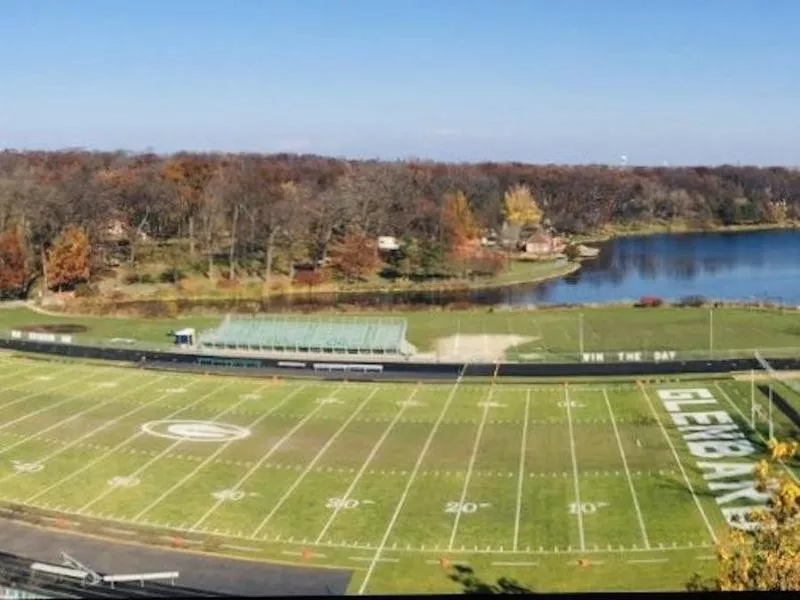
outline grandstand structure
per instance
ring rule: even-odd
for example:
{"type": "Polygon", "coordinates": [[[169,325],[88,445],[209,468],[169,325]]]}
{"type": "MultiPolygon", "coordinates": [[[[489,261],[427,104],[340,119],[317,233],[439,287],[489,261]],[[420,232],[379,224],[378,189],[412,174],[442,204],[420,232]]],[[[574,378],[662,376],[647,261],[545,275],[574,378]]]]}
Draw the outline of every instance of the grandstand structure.
{"type": "Polygon", "coordinates": [[[416,353],[416,348],[406,340],[407,322],[401,318],[326,317],[268,316],[238,317],[227,316],[217,328],[201,332],[197,339],[200,349],[269,353],[314,354],[340,354],[366,356],[410,356],[416,353]]]}

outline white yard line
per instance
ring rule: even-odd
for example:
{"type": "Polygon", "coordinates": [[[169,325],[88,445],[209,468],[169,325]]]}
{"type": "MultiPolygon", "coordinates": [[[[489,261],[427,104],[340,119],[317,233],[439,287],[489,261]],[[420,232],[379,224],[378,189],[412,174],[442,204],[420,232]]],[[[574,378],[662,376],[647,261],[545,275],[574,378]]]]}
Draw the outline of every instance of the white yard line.
{"type": "MultiPolygon", "coordinates": [[[[9,368],[11,371],[10,373],[0,376],[0,380],[10,379],[16,379],[24,375],[29,371],[35,371],[37,365],[26,365],[27,368],[21,372],[16,368],[19,365],[10,365],[9,368]]],[[[4,389],[3,391],[17,387],[17,384],[4,389]]],[[[27,380],[18,384],[19,385],[29,382],[27,380]]]]}
{"type": "Polygon", "coordinates": [[[372,399],[377,392],[379,388],[375,388],[359,405],[356,409],[328,440],[317,453],[311,461],[270,511],[253,531],[250,536],[251,539],[255,539],[261,531],[282,506],[300,484],[341,434],[372,399]]]}
{"type": "Polygon", "coordinates": [[[491,400],[494,390],[493,385],[488,392],[481,420],[479,424],[472,450],[459,501],[458,507],[456,511],[447,550],[452,550],[457,532],[462,512],[460,509],[464,504],[475,463],[483,431],[489,411],[491,407],[491,400]]]}
{"type": "Polygon", "coordinates": [[[573,475],[575,500],[577,508],[576,512],[579,528],[579,544],[581,550],[585,550],[585,534],[581,506],[579,475],[576,454],[576,446],[571,415],[571,401],[569,396],[568,385],[565,383],[564,388],[568,427],[570,439],[570,447],[573,475]]]}
{"type": "MultiPolygon", "coordinates": [[[[142,430],[128,437],[101,455],[69,474],[26,499],[24,503],[29,503],[44,494],[68,481],[89,469],[117,451],[145,434],[142,430]]],[[[192,402],[176,410],[159,420],[168,420],[177,415],[197,405],[218,391],[217,388],[192,402]]],[[[169,392],[161,395],[149,404],[173,395],[169,392]]],[[[193,385],[201,380],[199,379],[189,382],[186,387],[193,385]]]]}
{"type": "MultiPolygon", "coordinates": [[[[95,405],[89,407],[79,412],[72,415],[67,418],[36,432],[1,449],[0,448],[0,455],[20,445],[37,438],[63,425],[81,417],[88,413],[99,409],[114,402],[121,396],[117,396],[95,405]]],[[[128,390],[123,396],[133,392],[138,391],[152,383],[151,381],[144,384],[128,390]]],[[[135,375],[140,375],[140,373],[129,373],[117,382],[121,382],[131,378],[135,375]]],[[[87,393],[97,392],[97,390],[93,390],[87,393]]]]}
{"type": "Polygon", "coordinates": [[[519,534],[522,499],[523,483],[525,476],[525,459],[527,444],[527,435],[531,394],[529,388],[526,392],[525,410],[519,462],[519,468],[516,503],[513,549],[516,551],[518,547],[519,534]]]}
{"type": "Polygon", "coordinates": [[[396,424],[403,415],[408,406],[408,402],[412,401],[418,390],[419,386],[416,386],[401,407],[375,444],[368,455],[358,472],[354,477],[349,486],[340,500],[340,504],[336,506],[314,542],[319,543],[323,538],[337,517],[343,507],[344,503],[348,500],[366,470],[376,455],[385,440],[391,432],[396,424]]]}
{"type": "MultiPolygon", "coordinates": [[[[36,462],[43,463],[57,456],[82,442],[82,441],[95,435],[102,430],[139,411],[162,399],[165,395],[157,398],[121,415],[114,418],[91,430],[78,438],[45,456],[36,460],[36,462]]],[[[148,385],[159,382],[167,377],[163,375],[153,379],[146,384],[133,389],[129,392],[139,391],[148,385]]],[[[15,472],[0,478],[0,483],[20,474],[15,472]]],[[[125,395],[115,397],[115,400],[125,395]]]]}
{"type": "Polygon", "coordinates": [[[668,562],[669,558],[651,558],[647,559],[631,559],[626,562],[633,564],[647,564],[654,563],[652,564],[659,563],[668,562]]]}
{"type": "MultiPolygon", "coordinates": [[[[311,419],[326,405],[320,403],[296,424],[285,434],[236,482],[231,491],[237,491],[283,444],[307,422],[311,419]]],[[[224,498],[215,501],[212,505],[187,531],[194,532],[223,504],[224,498]]],[[[339,386],[332,395],[334,395],[343,386],[339,386]]]]}
{"type": "MultiPolygon", "coordinates": [[[[75,379],[69,381],[60,383],[37,392],[27,394],[22,397],[0,405],[0,410],[4,409],[24,401],[44,394],[51,393],[63,387],[71,384],[75,382],[75,379]]],[[[14,385],[8,387],[3,390],[3,392],[7,392],[32,382],[29,380],[23,380],[14,385]]],[[[87,374],[90,376],[95,373],[91,371],[87,374]]]]}
{"type": "Polygon", "coordinates": [[[357,593],[359,595],[363,595],[376,566],[377,565],[386,546],[386,543],[393,530],[395,524],[404,505],[418,472],[430,446],[462,380],[466,366],[462,370],[447,399],[418,456],[417,460],[410,475],[405,488],[403,492],[371,562],[368,568],[363,581],[357,593]]]}
{"type": "Polygon", "coordinates": [[[606,391],[604,388],[603,393],[604,398],[611,420],[612,425],[620,453],[630,490],[632,499],[637,516],[645,548],[649,549],[650,545],[638,499],[632,479],[632,476],[627,461],[626,455],[623,447],[610,401],[606,391]]]}
{"type": "MultiPolygon", "coordinates": [[[[42,413],[46,412],[65,404],[82,398],[86,395],[83,390],[77,394],[71,395],[53,404],[49,404],[34,411],[23,415],[13,420],[5,422],[0,426],[0,431],[10,426],[42,413]]],[[[74,379],[63,384],[40,393],[31,395],[34,396],[52,392],[54,390],[69,384],[74,384],[76,381],[74,379]]],[[[4,405],[0,408],[4,408],[28,398],[24,397],[20,399],[4,405]]],[[[89,376],[76,380],[81,381],[92,377],[97,373],[91,372],[87,375],[89,376]]]]}
{"type": "MultiPolygon", "coordinates": [[[[186,439],[181,439],[174,442],[140,466],[126,477],[131,478],[136,478],[151,466],[159,461],[165,456],[181,445],[186,443],[186,439]]],[[[114,492],[121,488],[113,486],[108,486],[105,490],[77,510],[77,514],[82,514],[92,506],[114,492]]],[[[214,414],[211,420],[213,422],[234,410],[249,400],[242,397],[239,401],[214,414]]],[[[215,390],[216,394],[235,382],[229,381],[224,384],[215,390]]]]}
{"type": "Polygon", "coordinates": [[[717,539],[712,526],[697,496],[686,471],[674,445],[659,416],[648,394],[643,385],[639,383],[640,390],[647,402],[671,450],[673,456],[682,474],[685,483],[691,494],[697,508],[714,543],[716,543],[717,539]]]}
{"type": "MultiPolygon", "coordinates": [[[[727,401],[738,413],[742,418],[746,425],[748,422],[747,418],[737,405],[729,396],[718,383],[715,382],[715,385],[720,392],[727,401]]],[[[796,483],[800,483],[800,480],[794,472],[784,463],[779,463],[782,468],[796,483]]],[[[756,429],[754,432],[765,444],[768,442],[767,438],[756,429]]]]}
{"type": "MultiPolygon", "coordinates": [[[[223,444],[210,455],[197,465],[198,466],[168,489],[132,518],[134,522],[138,521],[146,514],[154,508],[175,491],[195,476],[218,456],[238,440],[229,440],[223,444]]],[[[286,396],[278,403],[247,425],[248,430],[255,427],[292,399],[299,393],[308,387],[308,385],[302,385],[286,396]]],[[[271,384],[264,384],[260,389],[271,384]]]]}

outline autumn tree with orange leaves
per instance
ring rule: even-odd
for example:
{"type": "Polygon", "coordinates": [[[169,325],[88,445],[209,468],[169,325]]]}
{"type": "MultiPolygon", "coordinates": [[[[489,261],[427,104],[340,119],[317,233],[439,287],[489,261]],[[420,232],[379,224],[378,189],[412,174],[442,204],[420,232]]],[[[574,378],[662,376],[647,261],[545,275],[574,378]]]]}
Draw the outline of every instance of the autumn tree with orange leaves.
{"type": "Polygon", "coordinates": [[[765,508],[754,511],[750,518],[756,525],[753,532],[731,527],[717,542],[717,574],[713,579],[703,580],[697,573],[690,581],[687,587],[693,591],[800,591],[800,483],[787,463],[797,454],[800,447],[796,441],[784,442],[770,440],[768,444],[773,462],[781,466],[783,472],[776,473],[772,464],[762,460],[755,466],[756,490],[762,493],[770,492],[770,500],[765,508]]]}
{"type": "Polygon", "coordinates": [[[48,286],[52,289],[65,290],[71,290],[78,284],[89,280],[91,269],[91,247],[87,236],[83,229],[75,227],[67,227],[55,241],[47,256],[47,278],[48,286]]]}
{"type": "Polygon", "coordinates": [[[473,213],[466,196],[461,190],[446,194],[443,199],[442,214],[442,229],[445,240],[451,250],[456,249],[468,244],[479,236],[479,229],[473,213]]]}
{"type": "Polygon", "coordinates": [[[340,278],[350,282],[363,280],[365,276],[376,270],[381,263],[377,250],[377,244],[375,240],[361,233],[350,233],[337,244],[332,247],[329,253],[330,267],[340,278]]]}
{"type": "Polygon", "coordinates": [[[13,229],[0,234],[0,298],[16,298],[24,295],[25,288],[29,277],[23,245],[17,230],[13,229]]]}

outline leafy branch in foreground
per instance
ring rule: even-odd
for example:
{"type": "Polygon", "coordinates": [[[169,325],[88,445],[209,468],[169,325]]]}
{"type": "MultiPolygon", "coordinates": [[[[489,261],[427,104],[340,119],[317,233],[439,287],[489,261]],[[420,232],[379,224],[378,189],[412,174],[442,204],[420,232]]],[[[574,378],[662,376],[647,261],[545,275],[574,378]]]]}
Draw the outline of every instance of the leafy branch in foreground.
{"type": "MultiPolygon", "coordinates": [[[[795,478],[784,474],[777,476],[768,461],[759,461],[755,470],[757,491],[771,493],[767,508],[756,511],[751,518],[759,526],[749,533],[732,527],[717,541],[717,575],[712,579],[704,580],[696,573],[687,584],[687,588],[692,591],[800,591],[800,486],[795,478]]],[[[773,461],[783,464],[791,460],[798,452],[798,442],[779,442],[770,439],[768,446],[771,451],[773,461]]]]}

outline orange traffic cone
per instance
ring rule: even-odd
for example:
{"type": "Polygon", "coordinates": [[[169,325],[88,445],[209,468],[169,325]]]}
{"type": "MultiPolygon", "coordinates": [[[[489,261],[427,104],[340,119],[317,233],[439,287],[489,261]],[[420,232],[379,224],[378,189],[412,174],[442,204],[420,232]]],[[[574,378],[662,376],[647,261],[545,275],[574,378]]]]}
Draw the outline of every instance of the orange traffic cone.
{"type": "Polygon", "coordinates": [[[184,547],[185,543],[184,539],[179,536],[174,536],[172,541],[174,546],[180,548],[184,547]]]}
{"type": "Polygon", "coordinates": [[[448,558],[442,557],[441,557],[439,561],[440,567],[443,569],[449,568],[451,564],[450,560],[448,558]]]}
{"type": "Polygon", "coordinates": [[[305,560],[309,560],[312,558],[312,554],[310,550],[306,549],[304,549],[301,553],[302,558],[305,560]]]}
{"type": "Polygon", "coordinates": [[[590,565],[590,561],[587,559],[579,559],[578,564],[582,567],[587,567],[590,565]]]}

